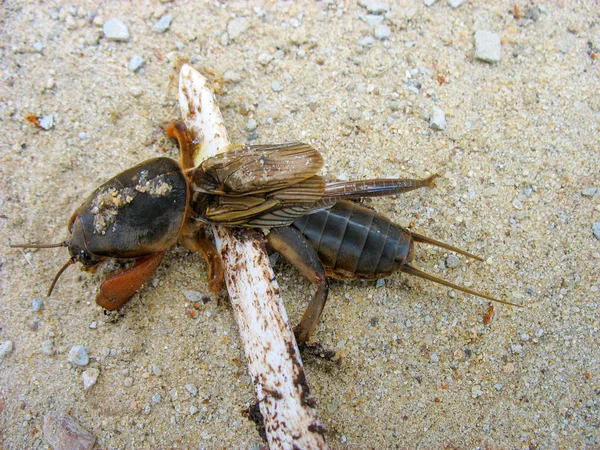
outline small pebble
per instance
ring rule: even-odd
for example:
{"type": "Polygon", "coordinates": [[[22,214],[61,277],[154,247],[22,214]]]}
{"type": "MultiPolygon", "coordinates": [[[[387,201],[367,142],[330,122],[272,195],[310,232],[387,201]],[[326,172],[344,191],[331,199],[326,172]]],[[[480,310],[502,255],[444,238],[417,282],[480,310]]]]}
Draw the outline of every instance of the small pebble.
{"type": "Polygon", "coordinates": [[[515,209],[520,210],[522,209],[522,205],[521,201],[517,198],[515,198],[514,200],[513,198],[512,204],[515,209]]]}
{"type": "Polygon", "coordinates": [[[130,60],[128,66],[129,70],[134,73],[138,71],[140,69],[145,65],[145,59],[139,55],[135,55],[130,58],[130,60]]]}
{"type": "Polygon", "coordinates": [[[44,47],[41,43],[36,41],[33,45],[34,52],[41,53],[44,47]]]}
{"type": "Polygon", "coordinates": [[[37,312],[41,310],[43,306],[43,300],[38,298],[34,298],[32,301],[32,310],[35,312],[37,312]]]}
{"type": "Polygon", "coordinates": [[[84,391],[88,390],[96,384],[99,374],[99,369],[95,368],[90,368],[83,372],[81,378],[83,383],[83,387],[84,391]]]}
{"type": "Polygon", "coordinates": [[[189,302],[196,303],[201,302],[204,296],[203,292],[192,290],[184,290],[182,292],[185,297],[189,302]]]}
{"type": "Polygon", "coordinates": [[[151,370],[152,374],[158,377],[160,377],[162,374],[162,370],[160,366],[156,364],[152,364],[151,366],[151,370]]]}
{"type": "Polygon", "coordinates": [[[380,40],[384,40],[390,37],[391,35],[391,28],[384,24],[376,27],[374,33],[376,38],[380,40]]]}
{"type": "Polygon", "coordinates": [[[472,387],[471,392],[472,398],[477,398],[482,396],[483,394],[483,392],[480,385],[476,385],[472,387]]]}
{"type": "Polygon", "coordinates": [[[275,58],[270,54],[268,53],[261,53],[258,57],[258,61],[261,65],[266,66],[275,58]]]}
{"type": "Polygon", "coordinates": [[[67,359],[70,362],[78,366],[86,366],[89,362],[89,357],[84,347],[80,345],[77,345],[72,347],[68,354],[67,359]]]}
{"type": "Polygon", "coordinates": [[[502,389],[503,385],[499,383],[495,383],[497,384],[494,384],[494,388],[496,391],[500,391],[502,389]]]}
{"type": "Polygon", "coordinates": [[[126,377],[123,382],[124,387],[131,387],[133,384],[133,378],[131,377],[126,377]]]}
{"type": "Polygon", "coordinates": [[[359,5],[367,9],[370,13],[375,14],[383,14],[387,13],[390,9],[389,3],[381,0],[359,0],[359,5]]]}
{"type": "Polygon", "coordinates": [[[445,262],[447,267],[450,268],[456,268],[460,266],[460,260],[456,255],[452,254],[448,255],[445,262]]]}
{"type": "Polygon", "coordinates": [[[430,127],[435,130],[441,131],[446,128],[446,120],[444,111],[438,107],[433,106],[432,113],[430,120],[430,127]]]}
{"type": "Polygon", "coordinates": [[[243,34],[249,29],[249,24],[248,19],[241,17],[243,18],[236,18],[230,21],[227,26],[227,32],[231,40],[235,40],[243,34]]]}
{"type": "Polygon", "coordinates": [[[230,82],[236,84],[240,82],[242,78],[240,74],[234,71],[228,70],[223,74],[223,78],[224,82],[230,82]]]}
{"type": "Polygon", "coordinates": [[[255,131],[248,135],[248,141],[253,141],[258,139],[259,137],[258,133],[255,131]]]}
{"type": "Polygon", "coordinates": [[[581,191],[581,195],[587,197],[593,197],[596,193],[598,190],[598,188],[596,187],[592,187],[584,189],[581,191]]]}
{"type": "Polygon", "coordinates": [[[245,126],[246,130],[250,132],[254,131],[257,127],[257,121],[254,119],[249,119],[245,126]]]}
{"type": "Polygon", "coordinates": [[[191,407],[190,405],[189,411],[190,415],[195,415],[198,411],[197,406],[196,408],[193,404],[191,407]]]}
{"type": "Polygon", "coordinates": [[[271,89],[275,92],[279,92],[283,90],[283,86],[278,82],[276,81],[271,84],[271,89]]]}
{"type": "Polygon", "coordinates": [[[433,352],[430,356],[430,361],[431,363],[435,363],[439,362],[439,355],[437,353],[433,352]]]}
{"type": "Polygon", "coordinates": [[[385,286],[385,279],[378,279],[376,282],[376,288],[383,288],[381,287],[385,286]]]}
{"type": "Polygon", "coordinates": [[[366,36],[365,38],[361,39],[358,43],[359,46],[366,47],[371,47],[375,45],[375,39],[371,36],[366,36]]]}
{"type": "Polygon", "coordinates": [[[54,126],[54,119],[53,115],[46,115],[38,119],[38,122],[41,128],[45,130],[49,130],[53,128],[54,126]]]}
{"type": "Polygon", "coordinates": [[[49,356],[52,356],[54,353],[54,341],[51,339],[47,339],[49,340],[44,340],[41,344],[41,350],[42,354],[49,356]]]}
{"type": "Polygon", "coordinates": [[[152,396],[152,402],[155,403],[160,403],[162,399],[162,396],[160,394],[156,393],[152,396]]]}
{"type": "Polygon", "coordinates": [[[424,5],[428,7],[432,6],[435,2],[435,0],[424,0],[424,5]]]}
{"type": "Polygon", "coordinates": [[[129,41],[130,35],[128,28],[122,20],[115,18],[111,18],[106,21],[103,25],[103,31],[106,38],[110,40],[119,41],[129,41]]]}
{"type": "Polygon", "coordinates": [[[45,89],[48,90],[52,89],[55,87],[56,83],[54,79],[52,78],[48,78],[46,82],[45,89]]]}
{"type": "Polygon", "coordinates": [[[172,21],[173,20],[173,16],[169,14],[166,14],[159,19],[157,23],[153,26],[153,30],[158,33],[163,33],[169,29],[172,21]]]}
{"type": "Polygon", "coordinates": [[[595,222],[594,224],[593,222],[592,229],[593,233],[596,238],[596,239],[600,240],[600,222],[595,222]]]}
{"type": "Polygon", "coordinates": [[[448,5],[452,8],[457,8],[463,4],[465,0],[448,0],[448,5]]]}
{"type": "Polygon", "coordinates": [[[501,42],[499,34],[488,30],[479,30],[475,32],[475,58],[490,63],[496,63],[500,61],[501,55],[501,42]]]}
{"type": "Polygon", "coordinates": [[[195,397],[197,394],[197,387],[193,384],[186,384],[185,387],[185,389],[189,392],[192,397],[195,397]]]}
{"type": "Polygon", "coordinates": [[[381,25],[383,22],[384,18],[382,15],[368,14],[365,18],[365,22],[371,26],[374,27],[381,25]]]}
{"type": "Polygon", "coordinates": [[[95,439],[93,435],[83,428],[68,415],[62,413],[50,412],[44,416],[43,421],[42,428],[45,441],[55,450],[91,450],[94,445],[95,439]]]}
{"type": "Polygon", "coordinates": [[[0,344],[0,360],[4,359],[7,356],[13,351],[14,346],[12,341],[8,340],[0,344]]]}
{"type": "Polygon", "coordinates": [[[89,326],[90,329],[97,329],[97,323],[96,321],[92,321],[89,326]]]}

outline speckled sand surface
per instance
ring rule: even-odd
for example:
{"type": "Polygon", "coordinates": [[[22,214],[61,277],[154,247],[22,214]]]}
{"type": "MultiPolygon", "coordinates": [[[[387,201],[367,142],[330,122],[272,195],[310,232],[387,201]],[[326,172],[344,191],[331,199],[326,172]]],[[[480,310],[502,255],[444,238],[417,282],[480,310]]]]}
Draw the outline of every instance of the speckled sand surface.
{"type": "MultiPolygon", "coordinates": [[[[152,281],[118,314],[106,315],[92,300],[102,275],[90,276],[70,267],[51,298],[43,297],[56,271],[68,259],[65,249],[30,251],[9,250],[8,244],[26,241],[59,242],[67,237],[66,222],[79,203],[104,180],[144,159],[177,152],[157,127],[179,115],[176,99],[177,62],[184,60],[227,79],[219,99],[233,142],[246,142],[254,119],[259,143],[305,140],[324,153],[327,176],[357,178],[440,174],[436,189],[369,203],[398,222],[487,257],[483,264],[461,257],[458,268],[444,268],[448,252],[427,248],[418,251],[419,266],[433,273],[526,306],[519,309],[496,305],[488,324],[483,324],[489,303],[416,279],[394,274],[379,288],[373,283],[334,283],[316,340],[345,354],[340,367],[307,356],[305,370],[332,448],[596,448],[600,447],[599,286],[600,243],[591,230],[600,217],[600,174],[599,149],[600,103],[597,53],[600,49],[600,8],[596,2],[517,2],[518,18],[512,2],[469,1],[454,9],[441,0],[428,7],[416,0],[393,4],[382,22],[391,32],[381,29],[358,2],[223,2],[146,2],[137,8],[126,2],[87,1],[82,6],[60,0],[50,3],[5,1],[0,8],[0,152],[0,343],[12,341],[14,349],[0,360],[0,448],[48,448],[40,426],[46,412],[66,412],[97,438],[97,448],[257,448],[262,444],[254,426],[240,411],[255,400],[231,311],[224,295],[194,309],[183,292],[206,292],[204,261],[179,246],[170,250],[152,281]],[[489,29],[502,38],[501,62],[491,64],[474,59],[474,32],[489,29]],[[124,43],[102,37],[102,24],[112,17],[123,20],[132,36],[124,43]],[[91,360],[84,368],[72,366],[66,355],[74,345],[84,345],[91,360]],[[56,126],[47,132],[24,120],[29,114],[54,116],[56,126]],[[447,115],[444,131],[433,131],[428,120],[436,105],[447,115]],[[99,369],[98,383],[85,392],[80,375],[91,368],[99,369]],[[174,17],[169,30],[159,34],[152,28],[165,13],[174,17]],[[135,54],[146,62],[135,74],[127,67],[135,54]],[[40,312],[32,311],[33,298],[44,299],[40,312]]],[[[296,323],[313,288],[294,270],[280,262],[275,268],[291,320],[296,323]]]]}

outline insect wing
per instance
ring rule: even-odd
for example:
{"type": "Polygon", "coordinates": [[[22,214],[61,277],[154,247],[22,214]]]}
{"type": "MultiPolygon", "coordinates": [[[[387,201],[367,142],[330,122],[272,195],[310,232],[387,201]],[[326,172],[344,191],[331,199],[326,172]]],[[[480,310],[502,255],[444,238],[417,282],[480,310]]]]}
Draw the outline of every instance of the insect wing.
{"type": "Polygon", "coordinates": [[[236,196],[251,195],[274,191],[290,186],[314,176],[323,165],[323,159],[319,152],[307,144],[297,142],[288,144],[266,145],[235,146],[229,150],[204,161],[196,173],[193,182],[203,190],[202,186],[213,186],[205,191],[207,194],[236,196]]]}
{"type": "Polygon", "coordinates": [[[232,226],[263,227],[276,227],[289,225],[298,218],[312,211],[320,200],[323,194],[325,183],[321,177],[314,176],[310,178],[262,196],[253,195],[241,196],[218,196],[215,202],[207,208],[204,218],[208,221],[232,226]]]}

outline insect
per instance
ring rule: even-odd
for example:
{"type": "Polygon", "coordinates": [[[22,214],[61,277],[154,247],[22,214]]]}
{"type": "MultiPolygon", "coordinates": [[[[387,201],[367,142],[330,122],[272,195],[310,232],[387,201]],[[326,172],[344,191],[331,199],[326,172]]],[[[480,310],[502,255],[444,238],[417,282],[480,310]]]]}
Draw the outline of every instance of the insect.
{"type": "Polygon", "coordinates": [[[167,129],[167,135],[177,140],[181,151],[180,162],[164,157],[148,160],[124,171],[97,188],[75,211],[68,222],[69,240],[56,244],[19,244],[10,246],[14,248],[38,248],[67,247],[71,256],[54,277],[48,292],[49,296],[63,272],[71,265],[80,262],[84,271],[93,272],[104,261],[111,258],[132,261],[132,265],[109,276],[102,284],[96,296],[96,303],[109,310],[120,309],[150,277],[159,265],[167,249],[179,241],[190,250],[201,252],[209,267],[209,288],[216,292],[222,287],[223,269],[216,248],[205,236],[204,227],[206,223],[243,227],[284,227],[306,214],[333,206],[340,198],[392,195],[431,185],[433,177],[421,180],[380,179],[351,182],[327,182],[317,174],[324,163],[320,153],[307,144],[299,143],[276,145],[233,146],[193,168],[192,159],[198,147],[198,140],[181,122],[173,122],[167,129]]]}

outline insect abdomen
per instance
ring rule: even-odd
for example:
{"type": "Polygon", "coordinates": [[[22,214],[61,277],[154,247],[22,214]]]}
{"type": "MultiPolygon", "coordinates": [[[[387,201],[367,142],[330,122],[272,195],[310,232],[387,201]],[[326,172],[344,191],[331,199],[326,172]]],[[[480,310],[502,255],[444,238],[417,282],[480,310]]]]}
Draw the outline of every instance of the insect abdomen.
{"type": "Polygon", "coordinates": [[[397,270],[399,266],[410,261],[412,257],[412,240],[409,232],[394,224],[388,219],[372,210],[349,201],[339,201],[330,209],[307,215],[295,221],[292,226],[298,229],[311,244],[329,275],[339,279],[372,279],[383,278],[397,270]]]}

